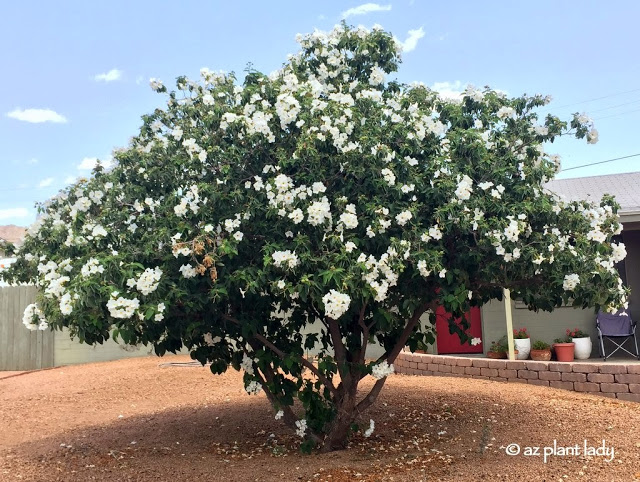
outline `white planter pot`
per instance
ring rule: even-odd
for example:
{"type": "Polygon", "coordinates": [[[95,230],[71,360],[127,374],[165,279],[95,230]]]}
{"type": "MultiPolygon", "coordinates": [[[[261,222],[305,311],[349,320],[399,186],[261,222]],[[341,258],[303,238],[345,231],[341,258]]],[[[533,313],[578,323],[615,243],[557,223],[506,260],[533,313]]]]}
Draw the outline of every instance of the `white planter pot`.
{"type": "Polygon", "coordinates": [[[525,360],[529,358],[530,351],[531,347],[531,342],[529,337],[525,339],[514,339],[515,350],[518,350],[518,354],[516,355],[516,359],[521,360],[525,360]]]}
{"type": "Polygon", "coordinates": [[[590,337],[584,337],[582,338],[572,338],[572,340],[575,345],[574,357],[581,360],[590,358],[591,353],[592,349],[592,342],[590,337]]]}

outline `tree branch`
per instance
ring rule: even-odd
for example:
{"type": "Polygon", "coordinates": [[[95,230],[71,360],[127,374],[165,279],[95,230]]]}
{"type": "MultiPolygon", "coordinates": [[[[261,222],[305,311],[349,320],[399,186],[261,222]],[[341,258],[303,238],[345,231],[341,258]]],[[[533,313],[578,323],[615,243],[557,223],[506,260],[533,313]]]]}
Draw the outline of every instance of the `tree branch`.
{"type": "MultiPolygon", "coordinates": [[[[283,420],[285,424],[293,430],[297,430],[296,422],[298,419],[289,405],[284,405],[280,404],[276,396],[268,389],[268,383],[273,383],[273,374],[266,371],[258,370],[261,385],[266,395],[272,406],[280,408],[283,412],[283,420]]],[[[306,434],[306,435],[314,440],[318,445],[322,445],[322,439],[308,428],[306,434]]]]}
{"type": "MultiPolygon", "coordinates": [[[[303,356],[298,356],[297,359],[303,366],[307,368],[330,390],[333,395],[338,395],[338,391],[328,378],[321,373],[317,367],[303,356]]],[[[276,346],[261,334],[254,334],[253,338],[260,342],[264,346],[272,351],[281,359],[286,358],[287,354],[276,346]]],[[[234,323],[235,324],[240,325],[240,321],[226,314],[222,314],[223,318],[234,323]]]]}

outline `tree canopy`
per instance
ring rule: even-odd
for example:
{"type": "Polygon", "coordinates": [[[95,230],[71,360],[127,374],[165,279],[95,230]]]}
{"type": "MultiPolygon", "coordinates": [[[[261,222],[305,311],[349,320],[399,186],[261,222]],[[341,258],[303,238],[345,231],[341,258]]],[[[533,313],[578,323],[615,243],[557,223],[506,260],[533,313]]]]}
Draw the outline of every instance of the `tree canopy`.
{"type": "MultiPolygon", "coordinates": [[[[96,168],[92,177],[74,184],[40,207],[41,215],[17,253],[17,260],[2,276],[12,282],[35,282],[40,289],[37,303],[24,314],[28,328],[67,328],[84,343],[100,343],[112,336],[129,344],[153,344],[158,355],[187,348],[194,359],[210,364],[213,373],[242,368],[247,392],[265,391],[277,414],[304,439],[304,449],[317,445],[329,450],[343,446],[359,415],[376,400],[400,350],[433,343],[433,313],[440,304],[455,317],[498,297],[506,287],[532,309],[550,310],[567,303],[578,307],[617,308],[625,302],[625,291],[613,264],[625,256],[624,246],[611,241],[621,231],[615,200],[606,197],[600,203],[564,202],[544,187],[559,169],[559,160],[542,148],[565,134],[595,142],[598,136],[589,117],[576,114],[569,121],[538,113],[551,99],[539,95],[510,98],[499,91],[469,87],[458,99],[445,98],[421,84],[405,85],[388,78],[400,64],[400,47],[390,33],[340,25],[329,33],[318,32],[297,38],[302,49],[270,76],[250,69],[240,83],[235,75],[202,69],[200,83],[180,76],[173,91],[152,78],[152,88],[167,97],[167,106],[143,117],[143,125],[128,147],[115,152],[113,169],[96,168]],[[367,396],[357,395],[358,382],[368,375],[377,381],[367,396]],[[378,343],[383,354],[371,360],[366,348],[378,343]]],[[[466,341],[467,323],[450,325],[466,341]]]]}

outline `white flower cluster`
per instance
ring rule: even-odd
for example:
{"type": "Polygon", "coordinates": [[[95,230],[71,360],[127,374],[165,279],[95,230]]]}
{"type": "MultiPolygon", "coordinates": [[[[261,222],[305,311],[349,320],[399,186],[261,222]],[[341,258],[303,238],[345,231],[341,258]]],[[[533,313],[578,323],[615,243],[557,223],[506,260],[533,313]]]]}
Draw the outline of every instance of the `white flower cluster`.
{"type": "Polygon", "coordinates": [[[154,317],[155,322],[161,322],[164,318],[164,312],[166,308],[165,304],[160,302],[157,306],[157,312],[154,317]]]}
{"type": "Polygon", "coordinates": [[[425,278],[431,275],[431,270],[427,268],[427,262],[424,260],[419,260],[417,266],[420,273],[425,278]]]}
{"type": "Polygon", "coordinates": [[[179,193],[182,197],[179,204],[174,207],[175,214],[180,217],[184,217],[187,213],[189,208],[195,214],[197,214],[202,205],[207,203],[207,198],[201,199],[199,195],[198,185],[193,185],[182,195],[180,189],[179,193]]]}
{"type": "Polygon", "coordinates": [[[71,314],[73,310],[72,299],[71,294],[67,292],[60,298],[59,307],[62,314],[66,316],[67,315],[71,314]]]}
{"type": "Polygon", "coordinates": [[[576,286],[580,283],[580,280],[579,275],[574,273],[574,274],[565,275],[563,283],[563,289],[566,291],[570,291],[574,290],[576,286]]]}
{"type": "Polygon", "coordinates": [[[306,419],[302,419],[295,422],[296,428],[297,426],[296,433],[299,437],[304,437],[307,429],[307,423],[306,419]]]}
{"type": "Polygon", "coordinates": [[[356,212],[356,208],[354,204],[348,204],[345,208],[345,212],[340,216],[339,220],[346,229],[355,229],[358,224],[358,220],[356,212]]]}
{"type": "Polygon", "coordinates": [[[393,364],[390,364],[385,360],[380,363],[373,366],[372,369],[372,375],[375,379],[379,380],[384,378],[394,373],[395,371],[393,364]]]}
{"type": "Polygon", "coordinates": [[[32,331],[39,330],[46,330],[48,326],[47,322],[42,312],[36,304],[31,304],[26,307],[23,316],[23,323],[27,329],[32,331]]]}
{"type": "Polygon", "coordinates": [[[112,318],[125,319],[131,318],[136,311],[140,307],[140,303],[137,298],[129,299],[122,297],[118,297],[119,293],[116,291],[111,294],[111,298],[106,305],[112,318]]]}
{"type": "Polygon", "coordinates": [[[240,366],[246,373],[250,375],[254,375],[254,370],[253,365],[254,361],[245,354],[243,354],[243,358],[241,363],[240,366]]]}
{"type": "Polygon", "coordinates": [[[245,391],[250,395],[255,395],[261,392],[262,391],[262,387],[260,383],[256,381],[252,381],[245,387],[245,391]]]}
{"type": "Polygon", "coordinates": [[[276,267],[280,267],[284,265],[290,269],[294,268],[299,264],[299,260],[296,254],[291,252],[289,249],[284,251],[277,251],[272,254],[272,258],[276,267]]]}
{"type": "Polygon", "coordinates": [[[159,267],[153,268],[155,269],[148,268],[143,272],[135,283],[136,289],[144,295],[148,295],[156,290],[158,286],[160,280],[163,273],[159,267]]]}
{"type": "Polygon", "coordinates": [[[340,318],[349,308],[351,300],[350,296],[333,289],[323,296],[322,300],[325,307],[325,314],[329,317],[336,320],[340,318]]]}
{"type": "Polygon", "coordinates": [[[179,271],[185,279],[186,278],[192,278],[196,276],[197,274],[197,270],[190,264],[185,264],[187,265],[182,265],[179,269],[179,271]]]}
{"type": "Polygon", "coordinates": [[[413,218],[412,214],[409,210],[405,210],[405,211],[400,212],[395,218],[398,225],[403,226],[413,218]]]}
{"type": "Polygon", "coordinates": [[[371,436],[374,431],[375,427],[375,423],[373,419],[370,419],[370,423],[369,427],[365,430],[364,435],[367,438],[371,436]]]}
{"type": "Polygon", "coordinates": [[[469,199],[473,190],[473,181],[469,176],[465,174],[459,181],[455,193],[456,196],[459,200],[464,201],[469,199]]]}
{"type": "Polygon", "coordinates": [[[91,257],[81,268],[81,275],[85,278],[97,273],[104,273],[104,268],[96,258],[91,257]]]}
{"type": "Polygon", "coordinates": [[[320,201],[315,201],[311,203],[307,209],[308,221],[311,225],[316,226],[323,224],[327,220],[331,220],[330,204],[327,197],[323,197],[320,201]]]}

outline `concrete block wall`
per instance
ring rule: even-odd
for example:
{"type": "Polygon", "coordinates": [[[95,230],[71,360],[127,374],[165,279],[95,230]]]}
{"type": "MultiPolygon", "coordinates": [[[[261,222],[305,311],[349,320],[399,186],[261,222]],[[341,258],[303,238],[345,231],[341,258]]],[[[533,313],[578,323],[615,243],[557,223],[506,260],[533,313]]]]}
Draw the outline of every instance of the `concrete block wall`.
{"type": "Polygon", "coordinates": [[[416,375],[448,376],[474,378],[505,382],[523,383],[544,386],[594,394],[622,400],[640,402],[640,364],[615,364],[610,362],[592,363],[579,363],[498,360],[491,359],[434,355],[402,351],[394,363],[396,373],[416,375]]]}

